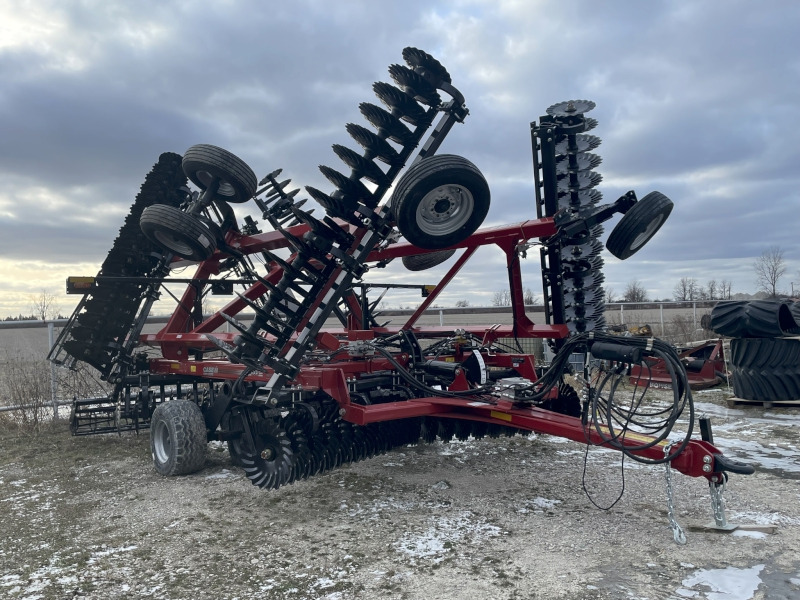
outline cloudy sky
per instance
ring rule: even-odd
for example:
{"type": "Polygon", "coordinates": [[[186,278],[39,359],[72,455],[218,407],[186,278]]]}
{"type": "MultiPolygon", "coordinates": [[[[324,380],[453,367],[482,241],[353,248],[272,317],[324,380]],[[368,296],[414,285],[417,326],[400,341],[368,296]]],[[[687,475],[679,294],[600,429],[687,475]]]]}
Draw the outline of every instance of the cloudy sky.
{"type": "MultiPolygon", "coordinates": [[[[619,292],[636,277],[653,297],[664,298],[682,276],[733,280],[733,291],[755,292],[754,259],[768,246],[781,245],[790,266],[781,287],[800,282],[798,241],[800,138],[797,109],[800,105],[800,4],[791,2],[699,1],[597,2],[589,0],[297,1],[152,2],[0,0],[0,317],[27,311],[31,296],[44,288],[61,295],[67,274],[94,274],[105,256],[146,173],[163,151],[182,152],[195,143],[219,144],[247,161],[259,177],[279,166],[299,184],[332,189],[316,169],[319,163],[341,168],[329,147],[334,143],[352,145],[343,125],[362,121],[356,106],[372,97],[371,82],[388,79],[387,65],[400,61],[403,46],[419,46],[440,59],[465,97],[472,114],[449,135],[441,151],[465,155],[483,171],[492,189],[492,207],[486,224],[509,223],[535,217],[529,127],[551,103],[585,97],[598,103],[591,115],[600,121],[602,190],[608,202],[632,188],[640,195],[658,189],[676,202],[672,217],[646,248],[624,263],[607,255],[606,283],[619,292]]],[[[501,253],[486,249],[472,260],[443,303],[467,298],[472,304],[488,304],[492,293],[506,286],[501,253]]],[[[372,279],[435,283],[436,272],[411,276],[396,264],[372,279]]],[[[540,292],[539,262],[529,258],[523,266],[527,284],[540,292]]],[[[59,300],[65,313],[76,299],[62,295],[59,300]]],[[[398,296],[389,303],[419,301],[398,296]]]]}

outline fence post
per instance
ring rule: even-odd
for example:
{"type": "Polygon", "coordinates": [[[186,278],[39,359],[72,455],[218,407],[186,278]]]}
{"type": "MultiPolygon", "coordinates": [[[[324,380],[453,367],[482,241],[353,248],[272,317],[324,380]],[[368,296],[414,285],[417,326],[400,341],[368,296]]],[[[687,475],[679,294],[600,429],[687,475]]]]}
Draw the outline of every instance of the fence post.
{"type": "Polygon", "coordinates": [[[698,329],[697,328],[696,306],[696,302],[693,302],[693,314],[694,330],[698,329]]]}
{"type": "Polygon", "coordinates": [[[661,328],[661,332],[662,338],[665,334],[664,323],[663,308],[663,304],[664,303],[660,304],[660,316],[661,328]]]}
{"type": "Polygon", "coordinates": [[[623,325],[625,324],[624,317],[624,308],[623,304],[620,304],[621,323],[623,325]]]}
{"type": "MultiPolygon", "coordinates": [[[[57,376],[55,363],[51,362],[50,364],[51,386],[51,398],[53,410],[53,420],[57,422],[58,418],[57,391],[57,376]]],[[[48,340],[50,351],[54,346],[55,342],[54,327],[54,323],[50,322],[48,324],[48,340]]]]}
{"type": "Polygon", "coordinates": [[[439,313],[440,326],[444,326],[443,309],[442,311],[440,308],[439,313]]]}

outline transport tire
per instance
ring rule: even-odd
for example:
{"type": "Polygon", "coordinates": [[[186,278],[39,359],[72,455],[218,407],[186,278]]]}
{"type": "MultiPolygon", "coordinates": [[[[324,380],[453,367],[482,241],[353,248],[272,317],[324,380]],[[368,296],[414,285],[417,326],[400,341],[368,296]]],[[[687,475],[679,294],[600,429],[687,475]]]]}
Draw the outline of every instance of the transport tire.
{"type": "Polygon", "coordinates": [[[214,178],[219,178],[222,182],[216,195],[218,199],[233,203],[242,203],[248,201],[255,194],[257,187],[257,178],[251,168],[241,159],[224,149],[209,144],[198,144],[188,149],[184,155],[182,162],[182,168],[187,177],[200,189],[205,190],[214,178]]]}
{"type": "Polygon", "coordinates": [[[410,271],[423,271],[434,267],[446,261],[455,254],[455,250],[444,250],[427,254],[408,256],[402,257],[403,266],[410,271]]]}
{"type": "Polygon", "coordinates": [[[753,370],[791,369],[800,368],[800,340],[788,339],[744,339],[732,339],[731,348],[730,364],[734,367],[753,370]]]}
{"type": "Polygon", "coordinates": [[[150,432],[151,451],[155,468],[161,475],[168,476],[190,474],[203,468],[205,462],[207,446],[207,430],[201,410],[195,403],[187,400],[171,400],[159,405],[152,414],[150,432]]]}
{"type": "Polygon", "coordinates": [[[177,208],[166,205],[153,205],[144,210],[140,219],[140,227],[147,238],[161,247],[182,258],[193,261],[202,261],[207,259],[215,252],[217,245],[215,233],[197,217],[184,212],[177,208]]]}
{"type": "Polygon", "coordinates": [[[772,338],[799,333],[800,329],[787,304],[776,300],[758,300],[754,301],[721,301],[712,309],[711,318],[711,328],[716,334],[736,338],[772,338]]]}
{"type": "Polygon", "coordinates": [[[753,370],[734,367],[732,373],[734,392],[738,398],[760,401],[773,401],[796,400],[800,399],[800,368],[772,369],[753,370]]]}
{"type": "Polygon", "coordinates": [[[640,250],[657,232],[668,218],[673,208],[673,203],[669,198],[659,192],[655,191],[648,194],[638,201],[622,218],[613,229],[606,243],[606,248],[615,256],[621,260],[625,260],[640,250]]]}
{"type": "Polygon", "coordinates": [[[443,154],[429,157],[410,167],[397,183],[392,202],[397,227],[409,242],[421,248],[430,249],[446,248],[462,241],[475,232],[487,215],[490,204],[490,191],[486,180],[474,164],[460,156],[443,154]]]}

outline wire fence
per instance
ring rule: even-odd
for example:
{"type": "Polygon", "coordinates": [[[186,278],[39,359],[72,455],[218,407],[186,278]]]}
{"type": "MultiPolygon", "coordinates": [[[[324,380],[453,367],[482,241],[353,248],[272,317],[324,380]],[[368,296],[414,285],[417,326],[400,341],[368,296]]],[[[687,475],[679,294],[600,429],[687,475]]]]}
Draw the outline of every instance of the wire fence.
{"type": "MultiPolygon", "coordinates": [[[[111,386],[102,380],[96,370],[80,361],[74,370],[60,368],[45,359],[66,319],[49,322],[37,321],[0,322],[0,334],[14,334],[14,340],[1,338],[4,351],[0,351],[0,420],[35,427],[44,422],[66,416],[64,407],[72,404],[72,398],[103,397],[111,390],[111,386]],[[46,346],[43,334],[46,330],[46,346]]],[[[610,329],[615,329],[622,335],[634,334],[649,330],[654,335],[677,345],[685,344],[712,337],[713,333],[702,327],[716,302],[651,302],[647,303],[617,303],[606,305],[606,321],[610,329]]],[[[435,307],[429,309],[424,316],[431,324],[446,325],[511,322],[511,307],[481,307],[451,308],[435,307]]],[[[497,340],[510,351],[534,355],[539,361],[545,357],[543,339],[523,338],[497,340]]],[[[527,306],[526,310],[533,322],[544,322],[543,306],[527,306]]],[[[385,316],[405,316],[413,314],[413,310],[384,311],[385,316]]],[[[147,323],[165,323],[168,317],[151,317],[147,323]]]]}

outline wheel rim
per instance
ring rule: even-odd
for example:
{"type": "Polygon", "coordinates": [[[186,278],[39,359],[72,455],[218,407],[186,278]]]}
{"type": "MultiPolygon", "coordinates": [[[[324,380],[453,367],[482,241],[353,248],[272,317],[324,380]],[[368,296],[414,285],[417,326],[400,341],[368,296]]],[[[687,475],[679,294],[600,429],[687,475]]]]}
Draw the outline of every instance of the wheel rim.
{"type": "Polygon", "coordinates": [[[635,238],[630,247],[631,250],[635,250],[643,245],[653,236],[660,226],[664,219],[664,215],[660,214],[649,223],[644,231],[635,238]]]}
{"type": "Polygon", "coordinates": [[[417,225],[425,233],[436,236],[448,235],[457,231],[465,225],[472,214],[474,207],[474,200],[471,192],[466,187],[456,184],[450,184],[436,187],[424,196],[417,207],[416,216],[417,225]]]}
{"type": "Polygon", "coordinates": [[[170,457],[172,449],[172,442],[167,425],[164,421],[159,421],[156,425],[155,431],[153,433],[153,442],[155,457],[160,464],[166,463],[170,457]]]}
{"type": "Polygon", "coordinates": [[[192,256],[194,253],[193,248],[181,239],[168,232],[160,231],[155,231],[153,234],[160,244],[177,254],[183,256],[192,256]]]}
{"type": "MultiPolygon", "coordinates": [[[[234,188],[229,183],[222,181],[217,192],[217,195],[225,197],[232,197],[236,195],[234,188]]],[[[197,179],[201,181],[206,188],[216,177],[207,171],[197,171],[196,174],[197,179]]]]}

